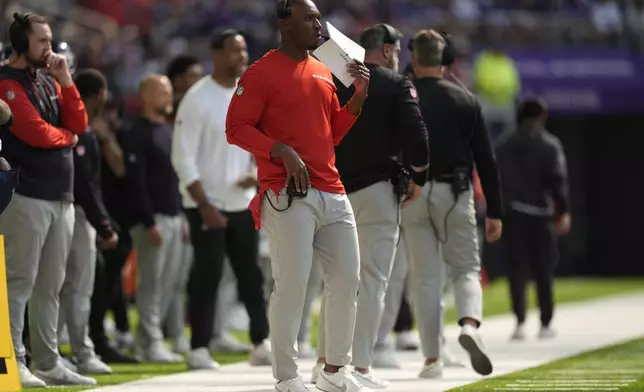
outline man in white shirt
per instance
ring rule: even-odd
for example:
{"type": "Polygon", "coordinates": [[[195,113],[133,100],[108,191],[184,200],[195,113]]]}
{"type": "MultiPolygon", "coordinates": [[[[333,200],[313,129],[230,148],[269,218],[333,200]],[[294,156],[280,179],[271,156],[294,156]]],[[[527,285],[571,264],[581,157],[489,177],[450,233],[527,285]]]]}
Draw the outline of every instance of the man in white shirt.
{"type": "Polygon", "coordinates": [[[228,256],[238,282],[240,298],[246,307],[250,320],[250,337],[254,347],[249,360],[252,365],[272,365],[272,355],[265,341],[268,336],[268,324],[265,299],[262,291],[263,275],[258,263],[258,237],[248,205],[256,193],[257,179],[251,154],[226,142],[225,124],[228,107],[236,88],[237,82],[248,63],[247,45],[243,37],[237,30],[228,29],[214,33],[211,44],[214,72],[193,85],[181,101],[176,118],[173,142],[172,160],[179,179],[183,203],[190,225],[194,256],[194,261],[188,286],[189,300],[189,317],[192,330],[191,351],[188,356],[188,366],[193,369],[215,369],[219,365],[211,359],[208,348],[212,332],[217,292],[225,257],[228,256]]]}

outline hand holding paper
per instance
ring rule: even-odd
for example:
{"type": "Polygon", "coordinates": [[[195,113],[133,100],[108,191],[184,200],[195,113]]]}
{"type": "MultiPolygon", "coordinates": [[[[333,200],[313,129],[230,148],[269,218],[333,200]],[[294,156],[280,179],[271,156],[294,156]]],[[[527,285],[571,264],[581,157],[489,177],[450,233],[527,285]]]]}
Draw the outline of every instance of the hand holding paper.
{"type": "Polygon", "coordinates": [[[356,89],[354,93],[366,98],[367,93],[369,84],[370,76],[370,72],[368,68],[360,61],[355,60],[347,65],[347,71],[355,80],[353,83],[356,89]]]}
{"type": "MultiPolygon", "coordinates": [[[[347,65],[356,60],[362,64],[365,56],[365,49],[347,37],[329,23],[327,21],[327,28],[330,39],[313,52],[313,55],[327,66],[331,71],[346,87],[350,87],[356,79],[358,73],[351,74],[347,65]]],[[[362,86],[363,82],[359,82],[357,88],[362,86]]]]}

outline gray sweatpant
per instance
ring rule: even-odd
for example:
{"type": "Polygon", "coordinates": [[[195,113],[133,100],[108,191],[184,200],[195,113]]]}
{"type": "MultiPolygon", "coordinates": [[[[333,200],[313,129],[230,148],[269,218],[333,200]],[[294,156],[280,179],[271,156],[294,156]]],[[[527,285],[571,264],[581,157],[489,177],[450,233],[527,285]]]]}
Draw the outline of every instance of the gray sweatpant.
{"type": "MultiPolygon", "coordinates": [[[[353,358],[352,365],[359,368],[369,368],[371,364],[379,326],[385,306],[385,294],[395,255],[399,232],[399,205],[390,182],[383,181],[348,195],[354,212],[357,226],[360,254],[360,286],[359,290],[355,332],[353,342],[353,358]]],[[[324,327],[327,316],[324,306],[328,292],[325,286],[325,293],[322,300],[323,305],[320,314],[320,326],[318,344],[318,356],[323,358],[328,350],[324,327]]]]}
{"type": "Polygon", "coordinates": [[[441,301],[444,287],[445,271],[444,263],[448,264],[450,277],[453,283],[455,302],[459,323],[464,317],[480,321],[482,317],[482,292],[480,280],[480,263],[473,195],[472,189],[462,194],[455,200],[449,184],[435,182],[427,184],[423,190],[423,196],[414,203],[403,210],[402,224],[409,262],[414,311],[417,321],[422,344],[423,354],[426,358],[440,358],[442,320],[441,301]]]}
{"type": "Polygon", "coordinates": [[[326,353],[327,363],[338,366],[348,365],[351,360],[351,347],[355,324],[360,265],[357,232],[352,208],[347,196],[343,194],[332,194],[311,188],[306,198],[293,200],[292,205],[284,211],[278,211],[288,207],[288,199],[283,191],[279,196],[268,190],[262,203],[262,222],[268,236],[274,285],[269,308],[272,348],[274,357],[273,366],[274,377],[278,380],[289,380],[299,376],[295,360],[297,356],[296,342],[301,322],[308,282],[314,257],[322,266],[325,285],[327,322],[325,327],[327,346],[326,353]]]}
{"type": "Polygon", "coordinates": [[[22,340],[26,306],[29,301],[29,319],[33,365],[35,369],[48,370],[54,367],[59,359],[58,348],[57,329],[59,310],[59,294],[64,280],[67,261],[70,251],[74,226],[74,206],[68,202],[39,200],[15,194],[10,204],[0,217],[0,233],[5,236],[6,267],[11,333],[17,360],[24,362],[26,353],[22,340]]]}
{"type": "Polygon", "coordinates": [[[166,317],[171,301],[174,297],[180,281],[179,271],[182,263],[182,218],[178,216],[155,215],[155,221],[162,234],[162,243],[160,247],[153,247],[148,241],[146,228],[141,225],[134,226],[131,231],[134,249],[137,261],[137,279],[136,302],[140,318],[139,335],[141,349],[148,349],[153,343],[163,341],[161,323],[166,317]]]}
{"type": "Polygon", "coordinates": [[[177,278],[172,290],[164,294],[164,298],[170,301],[168,309],[165,316],[165,324],[167,329],[168,337],[172,339],[179,339],[185,336],[186,316],[185,318],[186,306],[186,299],[185,295],[193,260],[193,249],[191,243],[182,241],[179,246],[181,247],[179,263],[173,265],[177,272],[177,278]]]}
{"type": "Polygon", "coordinates": [[[401,239],[398,245],[392,269],[388,283],[385,298],[385,305],[379,327],[375,347],[382,350],[387,344],[387,338],[392,331],[396,323],[403,296],[407,294],[408,290],[406,288],[408,280],[408,263],[404,238],[404,231],[401,230],[401,239]]]}
{"type": "MultiPolygon", "coordinates": [[[[316,298],[320,295],[322,287],[322,277],[323,271],[321,265],[314,260],[313,261],[310,276],[309,276],[301,321],[297,338],[297,343],[310,343],[312,324],[312,305],[316,298]]],[[[272,291],[273,285],[271,266],[270,261],[266,263],[262,263],[262,267],[265,278],[265,290],[268,294],[269,298],[272,291]]]]}
{"type": "MultiPolygon", "coordinates": [[[[390,277],[385,298],[385,308],[378,333],[378,337],[376,343],[376,349],[384,349],[387,344],[387,338],[392,331],[396,323],[403,296],[406,296],[413,309],[413,296],[409,287],[409,266],[407,252],[404,238],[406,233],[401,229],[401,240],[397,248],[394,264],[390,277]]],[[[448,292],[451,286],[448,276],[449,265],[443,263],[444,271],[444,285],[439,314],[427,316],[430,318],[440,318],[442,323],[445,307],[444,295],[448,292]]],[[[442,336],[440,341],[444,342],[444,337],[442,336]]]]}
{"type": "Polygon", "coordinates": [[[58,331],[60,332],[66,323],[73,354],[82,361],[95,355],[93,343],[88,335],[88,326],[91,307],[91,298],[93,291],[96,266],[96,231],[88,221],[83,209],[79,206],[75,206],[75,221],[70,253],[68,258],[65,278],[60,295],[60,312],[58,322],[58,331]]]}

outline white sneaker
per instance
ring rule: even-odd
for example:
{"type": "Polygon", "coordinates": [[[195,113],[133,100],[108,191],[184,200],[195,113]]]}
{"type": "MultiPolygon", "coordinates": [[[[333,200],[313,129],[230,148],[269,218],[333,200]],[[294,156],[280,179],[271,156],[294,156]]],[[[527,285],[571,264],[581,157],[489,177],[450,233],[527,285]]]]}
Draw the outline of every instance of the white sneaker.
{"type": "Polygon", "coordinates": [[[518,324],[520,325],[517,325],[512,335],[511,336],[510,340],[515,341],[521,341],[525,340],[526,336],[523,324],[518,324]]]}
{"type": "Polygon", "coordinates": [[[433,379],[442,378],[443,374],[443,365],[440,361],[436,361],[428,365],[426,363],[419,375],[419,378],[429,379],[433,379]]]}
{"type": "Polygon", "coordinates": [[[27,367],[26,365],[21,362],[18,362],[17,365],[19,377],[23,388],[46,388],[47,384],[42,380],[34,375],[27,367]]]}
{"type": "Polygon", "coordinates": [[[154,342],[148,349],[144,351],[143,355],[144,361],[152,363],[183,363],[184,361],[183,357],[170,351],[163,342],[154,342]]]}
{"type": "Polygon", "coordinates": [[[80,361],[78,361],[77,367],[79,373],[86,374],[111,374],[112,370],[109,366],[102,361],[96,356],[94,355],[80,361]]]}
{"type": "Polygon", "coordinates": [[[397,359],[395,355],[395,351],[390,347],[375,350],[372,362],[372,368],[393,369],[400,369],[401,366],[397,359]]]}
{"type": "Polygon", "coordinates": [[[444,366],[444,367],[461,368],[466,367],[464,363],[455,356],[447,347],[443,345],[441,355],[441,360],[444,366]]]}
{"type": "Polygon", "coordinates": [[[309,359],[316,358],[317,354],[315,350],[311,347],[310,343],[306,342],[298,342],[298,358],[301,359],[309,359]]]}
{"type": "Polygon", "coordinates": [[[218,370],[221,366],[214,360],[213,360],[208,349],[204,348],[199,348],[188,353],[187,358],[187,365],[189,369],[194,370],[218,370]]]}
{"type": "Polygon", "coordinates": [[[120,350],[129,350],[133,348],[134,347],[134,343],[135,341],[133,335],[129,332],[124,333],[116,331],[116,348],[120,350]]]}
{"type": "Polygon", "coordinates": [[[173,345],[173,352],[177,354],[181,354],[181,355],[189,353],[191,350],[191,346],[189,341],[185,335],[181,335],[181,336],[175,339],[173,345]]]}
{"type": "Polygon", "coordinates": [[[43,370],[35,370],[34,375],[44,381],[49,386],[92,386],[97,384],[96,379],[83,376],[64,367],[64,365],[59,361],[54,368],[45,371],[43,370]]]}
{"type": "Polygon", "coordinates": [[[275,392],[304,392],[311,391],[305,385],[302,379],[299,377],[294,379],[278,382],[275,386],[275,392]]]}
{"type": "Polygon", "coordinates": [[[60,359],[60,363],[67,369],[73,372],[78,372],[78,368],[77,367],[72,361],[67,358],[61,356],[60,359]]]}
{"type": "Polygon", "coordinates": [[[353,370],[352,374],[357,381],[364,386],[368,388],[375,389],[381,389],[385,388],[389,385],[389,381],[377,378],[377,377],[374,371],[370,369],[367,373],[363,373],[353,370]]]}
{"type": "Polygon", "coordinates": [[[233,353],[240,354],[247,353],[251,351],[251,347],[249,345],[241,343],[236,339],[227,331],[222,333],[221,337],[218,338],[212,341],[210,345],[210,351],[214,353],[233,353]]]}
{"type": "Polygon", "coordinates": [[[481,340],[475,327],[467,324],[462,327],[458,340],[461,345],[468,353],[470,357],[472,368],[478,373],[485,376],[491,374],[493,370],[492,364],[489,358],[486,354],[481,340]]]}
{"type": "Polygon", "coordinates": [[[420,343],[419,334],[415,331],[404,331],[406,332],[401,332],[397,334],[396,341],[396,349],[400,351],[415,351],[419,349],[420,343]]]}
{"type": "Polygon", "coordinates": [[[264,343],[254,347],[249,357],[249,364],[252,366],[271,366],[273,357],[272,353],[268,345],[265,341],[264,343]]]}
{"type": "Polygon", "coordinates": [[[364,386],[359,382],[356,379],[346,367],[342,367],[335,373],[331,374],[324,371],[320,371],[316,386],[317,388],[325,392],[372,392],[371,389],[364,386]]]}
{"type": "Polygon", "coordinates": [[[539,332],[539,339],[551,339],[555,337],[556,337],[557,333],[553,328],[549,327],[542,326],[539,332]]]}
{"type": "Polygon", "coordinates": [[[319,374],[323,371],[325,364],[323,363],[316,363],[312,370],[311,381],[311,383],[315,385],[316,384],[319,377],[319,374]]]}

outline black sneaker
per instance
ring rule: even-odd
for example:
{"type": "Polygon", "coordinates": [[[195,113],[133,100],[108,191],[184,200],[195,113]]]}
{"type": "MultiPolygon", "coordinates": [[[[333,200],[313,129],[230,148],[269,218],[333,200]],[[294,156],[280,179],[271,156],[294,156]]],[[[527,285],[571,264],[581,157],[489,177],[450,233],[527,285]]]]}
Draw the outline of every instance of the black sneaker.
{"type": "Polygon", "coordinates": [[[105,347],[101,348],[95,348],[96,353],[100,358],[104,362],[108,364],[136,364],[141,362],[134,357],[129,356],[122,353],[110,347],[105,347]]]}

